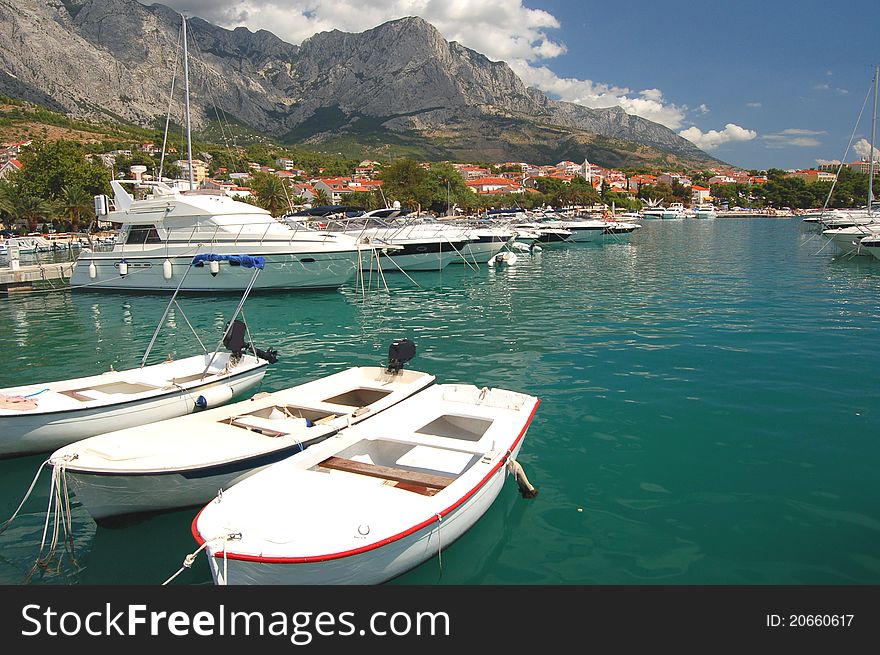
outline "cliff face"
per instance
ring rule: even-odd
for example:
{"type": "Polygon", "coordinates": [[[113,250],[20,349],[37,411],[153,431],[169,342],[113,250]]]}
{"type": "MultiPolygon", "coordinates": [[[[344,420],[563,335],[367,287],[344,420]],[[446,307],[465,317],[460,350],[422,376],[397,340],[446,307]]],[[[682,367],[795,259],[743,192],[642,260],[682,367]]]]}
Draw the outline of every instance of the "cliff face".
{"type": "MultiPolygon", "coordinates": [[[[289,45],[267,31],[225,30],[196,18],[187,21],[192,115],[196,131],[220,111],[259,132],[283,141],[330,145],[341,140],[365,144],[398,143],[427,156],[461,159],[540,160],[584,157],[608,165],[665,160],[704,164],[717,161],[667,128],[615,108],[598,110],[554,100],[524,85],[508,66],[444,38],[426,21],[412,17],[392,21],[357,35],[335,31],[316,34],[299,46],[289,45]]],[[[172,76],[177,86],[172,112],[181,117],[183,104],[179,14],[162,5],[145,6],[133,0],[0,0],[0,37],[8,46],[0,50],[0,92],[62,109],[75,116],[152,123],[167,113],[172,76]]]]}

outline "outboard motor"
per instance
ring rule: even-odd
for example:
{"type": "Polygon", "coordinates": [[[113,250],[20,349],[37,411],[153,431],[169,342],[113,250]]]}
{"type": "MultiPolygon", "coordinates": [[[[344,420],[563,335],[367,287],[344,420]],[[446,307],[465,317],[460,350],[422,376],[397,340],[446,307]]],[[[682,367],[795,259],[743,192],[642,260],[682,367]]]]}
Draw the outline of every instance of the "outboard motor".
{"type": "Polygon", "coordinates": [[[237,318],[227,330],[223,340],[224,347],[228,349],[236,360],[240,358],[243,351],[247,346],[245,339],[246,333],[246,324],[237,318]]]}
{"type": "Polygon", "coordinates": [[[278,355],[276,350],[271,347],[264,351],[245,341],[247,331],[246,324],[237,318],[228,329],[223,341],[223,345],[232,353],[233,359],[237,361],[241,356],[244,351],[250,352],[256,356],[267,361],[271,364],[277,363],[278,355]]]}
{"type": "Polygon", "coordinates": [[[388,363],[387,372],[394,374],[399,373],[403,368],[404,364],[413,359],[416,354],[416,345],[410,339],[400,339],[391,343],[388,354],[388,363]]]}

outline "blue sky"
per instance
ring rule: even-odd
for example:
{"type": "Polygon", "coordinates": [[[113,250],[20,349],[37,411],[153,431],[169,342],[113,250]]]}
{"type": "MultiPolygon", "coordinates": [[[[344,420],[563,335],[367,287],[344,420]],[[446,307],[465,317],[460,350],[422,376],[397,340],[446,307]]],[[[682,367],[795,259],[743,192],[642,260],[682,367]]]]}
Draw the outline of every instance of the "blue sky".
{"type": "Polygon", "coordinates": [[[880,59],[880,0],[739,0],[691,2],[680,0],[615,2],[591,0],[210,0],[166,0],[162,3],[227,28],[267,29],[289,43],[299,43],[313,33],[334,29],[357,33],[398,17],[417,15],[434,24],[447,40],[455,40],[495,60],[507,61],[527,84],[540,88],[550,96],[595,107],[620,105],[627,111],[664,124],[719,159],[744,168],[807,168],[819,163],[867,157],[870,134],[873,72],[880,59]]]}

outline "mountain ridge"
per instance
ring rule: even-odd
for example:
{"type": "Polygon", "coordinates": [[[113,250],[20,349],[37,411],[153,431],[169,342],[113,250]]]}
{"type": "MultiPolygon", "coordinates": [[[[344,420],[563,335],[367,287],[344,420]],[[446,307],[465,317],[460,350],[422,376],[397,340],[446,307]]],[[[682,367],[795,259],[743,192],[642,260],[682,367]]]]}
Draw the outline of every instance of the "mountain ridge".
{"type": "MultiPolygon", "coordinates": [[[[224,116],[282,143],[295,141],[316,149],[363,148],[366,155],[405,149],[429,159],[554,161],[586,157],[599,165],[708,165],[720,162],[664,126],[625,113],[621,108],[593,109],[552,99],[536,89],[527,87],[507,64],[443,38],[439,31],[420,17],[404,17],[355,34],[336,30],[314,34],[299,45],[289,44],[270,32],[221,28],[199,18],[188,19],[193,126],[197,130],[224,116]]],[[[178,90],[182,86],[178,51],[180,14],[162,4],[144,5],[133,0],[0,0],[0,36],[10,46],[0,52],[0,93],[62,108],[75,118],[123,119],[141,125],[154,124],[168,112],[169,91],[176,64],[178,90]]],[[[182,117],[183,98],[175,98],[172,112],[182,117]]]]}

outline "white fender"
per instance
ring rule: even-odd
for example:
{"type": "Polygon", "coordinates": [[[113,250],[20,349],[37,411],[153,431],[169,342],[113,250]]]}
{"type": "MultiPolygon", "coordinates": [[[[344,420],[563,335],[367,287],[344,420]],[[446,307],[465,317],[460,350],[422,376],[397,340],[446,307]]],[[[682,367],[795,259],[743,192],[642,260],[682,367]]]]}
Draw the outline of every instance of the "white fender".
{"type": "Polygon", "coordinates": [[[166,259],[163,264],[163,275],[164,279],[169,280],[173,277],[173,266],[170,260],[166,259]]]}
{"type": "Polygon", "coordinates": [[[201,409],[211,408],[220,406],[230,401],[233,396],[233,391],[231,386],[224,384],[205,389],[200,392],[195,402],[196,408],[201,409]]]}
{"type": "Polygon", "coordinates": [[[97,269],[95,264],[94,261],[91,261],[88,268],[88,272],[90,279],[96,279],[97,275],[97,269]]]}
{"type": "Polygon", "coordinates": [[[209,266],[210,272],[212,276],[216,276],[219,272],[220,268],[219,265],[219,261],[213,260],[209,262],[209,266]]]}
{"type": "Polygon", "coordinates": [[[127,275],[128,271],[128,266],[127,261],[123,260],[118,263],[118,269],[119,275],[123,277],[127,275]]]}

